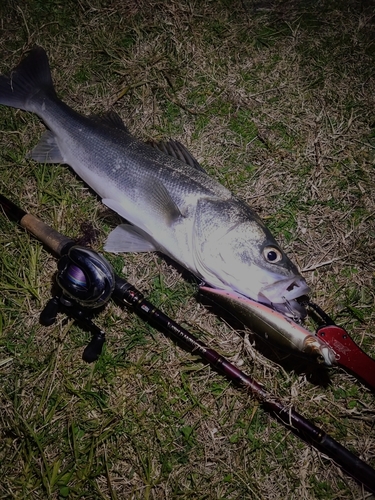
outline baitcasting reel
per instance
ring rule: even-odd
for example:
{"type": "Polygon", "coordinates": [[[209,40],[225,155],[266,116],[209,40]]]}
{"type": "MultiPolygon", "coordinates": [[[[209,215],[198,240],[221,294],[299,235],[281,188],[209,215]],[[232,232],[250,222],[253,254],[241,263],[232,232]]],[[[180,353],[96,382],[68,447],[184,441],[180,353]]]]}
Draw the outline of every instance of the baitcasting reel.
{"type": "Polygon", "coordinates": [[[96,361],[100,355],[105,341],[105,332],[95,325],[90,318],[91,311],[106,304],[111,297],[115,287],[115,276],[112,267],[102,256],[90,249],[76,245],[70,247],[66,253],[61,257],[58,263],[58,270],[56,276],[56,282],[60,289],[60,293],[55,295],[47,304],[40,315],[40,323],[48,327],[55,322],[58,312],[63,312],[77,320],[89,328],[92,333],[92,339],[83,352],[83,359],[87,362],[96,361]]]}
{"type": "Polygon", "coordinates": [[[105,304],[110,298],[113,292],[115,285],[115,278],[113,270],[109,263],[102,257],[91,249],[79,246],[74,246],[69,249],[68,253],[62,256],[58,263],[58,272],[56,278],[57,283],[63,291],[65,296],[71,299],[84,307],[91,308],[96,308],[105,304]]]}

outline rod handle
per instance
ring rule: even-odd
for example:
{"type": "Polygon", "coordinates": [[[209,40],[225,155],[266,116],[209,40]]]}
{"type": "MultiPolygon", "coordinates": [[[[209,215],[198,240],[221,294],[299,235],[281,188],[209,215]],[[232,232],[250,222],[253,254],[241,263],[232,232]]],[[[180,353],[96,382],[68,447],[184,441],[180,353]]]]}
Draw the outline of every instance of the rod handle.
{"type": "Polygon", "coordinates": [[[39,219],[30,214],[25,214],[20,221],[21,226],[26,229],[43,243],[51,250],[57,255],[61,255],[63,248],[69,244],[73,244],[73,240],[63,235],[46,224],[39,219]]]}
{"type": "Polygon", "coordinates": [[[11,219],[15,221],[37,238],[56,254],[60,256],[64,247],[68,244],[72,244],[73,240],[63,235],[46,224],[36,217],[26,212],[0,193],[0,205],[5,214],[11,219]]]}

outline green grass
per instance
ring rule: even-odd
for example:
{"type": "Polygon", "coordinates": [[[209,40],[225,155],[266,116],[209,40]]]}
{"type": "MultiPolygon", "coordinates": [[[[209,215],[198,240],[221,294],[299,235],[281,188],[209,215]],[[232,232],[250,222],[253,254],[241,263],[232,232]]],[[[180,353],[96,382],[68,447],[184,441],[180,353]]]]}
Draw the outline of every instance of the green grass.
{"type": "MultiPolygon", "coordinates": [[[[17,2],[9,0],[1,4],[0,73],[8,72],[34,44],[41,44],[48,52],[58,95],[78,111],[90,115],[113,108],[138,137],[146,140],[172,137],[187,145],[209,173],[253,206],[304,273],[316,301],[350,332],[366,352],[375,357],[373,325],[375,316],[374,177],[374,61],[372,9],[355,2],[229,2],[41,1],[17,2]]],[[[39,325],[39,313],[50,297],[57,262],[40,243],[0,214],[0,406],[0,498],[29,499],[276,499],[280,498],[333,499],[365,498],[361,487],[315,450],[304,444],[262,410],[259,404],[137,316],[112,302],[94,318],[107,333],[107,342],[99,362],[89,366],[80,357],[91,335],[60,314],[55,324],[47,328],[39,325]]],[[[153,253],[121,256],[106,255],[118,274],[123,274],[162,309],[298,410],[375,467],[374,395],[342,370],[329,371],[331,385],[323,385],[321,371],[271,355],[235,331],[195,299],[196,286],[184,280],[178,270],[153,253]]],[[[102,252],[106,235],[121,221],[65,166],[39,165],[25,159],[25,155],[37,142],[43,129],[36,116],[2,107],[0,118],[0,192],[69,237],[80,238],[87,221],[98,234],[93,249],[102,252]]]]}

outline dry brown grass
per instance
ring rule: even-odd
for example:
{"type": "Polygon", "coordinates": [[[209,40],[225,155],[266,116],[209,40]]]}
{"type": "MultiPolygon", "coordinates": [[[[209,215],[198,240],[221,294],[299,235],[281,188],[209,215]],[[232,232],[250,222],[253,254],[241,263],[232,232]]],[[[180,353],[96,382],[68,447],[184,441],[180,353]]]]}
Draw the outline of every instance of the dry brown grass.
{"type": "MultiPolygon", "coordinates": [[[[374,172],[374,8],[371,2],[190,2],[82,0],[78,3],[34,0],[24,4],[8,1],[3,5],[0,36],[1,72],[8,71],[35,42],[45,47],[50,57],[56,88],[67,103],[86,115],[114,108],[134,133],[143,139],[172,137],[186,144],[209,172],[250,204],[260,213],[305,275],[314,292],[313,299],[334,316],[369,354],[375,357],[373,322],[375,317],[374,172]]],[[[371,498],[364,490],[326,458],[298,440],[269,416],[251,399],[133,315],[112,304],[96,320],[108,333],[108,348],[100,363],[87,367],[80,359],[88,334],[62,319],[46,330],[38,324],[38,312],[49,297],[55,262],[35,241],[1,217],[1,316],[0,359],[13,359],[0,367],[2,378],[0,423],[2,438],[0,498],[38,498],[188,499],[371,498]]],[[[327,386],[322,372],[258,348],[251,335],[238,333],[194,299],[194,286],[186,283],[176,269],[155,255],[136,255],[113,258],[111,262],[166,312],[200,334],[204,340],[320,426],[375,467],[374,395],[343,370],[331,369],[327,386]]],[[[100,249],[109,230],[119,222],[67,168],[35,165],[22,159],[44,127],[26,113],[1,109],[0,190],[66,235],[80,236],[79,224],[89,219],[101,232],[95,248],[100,249]]]]}

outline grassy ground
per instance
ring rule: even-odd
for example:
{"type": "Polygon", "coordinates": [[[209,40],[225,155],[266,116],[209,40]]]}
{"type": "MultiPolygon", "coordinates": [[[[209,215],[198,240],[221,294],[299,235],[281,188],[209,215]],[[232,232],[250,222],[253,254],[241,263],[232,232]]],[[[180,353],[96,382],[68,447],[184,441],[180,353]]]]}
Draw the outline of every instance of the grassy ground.
{"type": "MultiPolygon", "coordinates": [[[[372,1],[310,1],[300,2],[236,1],[30,0],[26,2],[7,0],[1,4],[0,72],[8,72],[35,43],[44,46],[49,55],[58,94],[70,105],[85,115],[114,108],[137,136],[146,139],[175,138],[186,144],[208,171],[257,210],[303,272],[312,289],[314,300],[333,315],[371,356],[375,356],[374,338],[375,214],[374,152],[375,142],[374,72],[375,54],[375,11],[372,1]]],[[[51,328],[40,327],[38,315],[50,296],[56,262],[39,243],[4,217],[0,216],[0,363],[1,385],[0,498],[55,499],[348,499],[371,498],[366,492],[326,458],[303,443],[263,412],[256,402],[131,313],[112,303],[95,321],[107,331],[109,341],[99,362],[89,366],[80,359],[89,334],[61,316],[51,328]]],[[[196,300],[194,287],[157,254],[108,256],[113,265],[163,309],[320,426],[375,467],[375,396],[341,369],[328,372],[329,383],[322,383],[322,376],[275,356],[262,355],[250,333],[233,330],[196,300]]],[[[25,153],[37,142],[43,128],[36,117],[20,111],[1,108],[0,191],[69,237],[82,237],[81,224],[89,221],[100,234],[93,247],[100,251],[108,233],[119,221],[67,167],[36,164],[25,159],[25,153]]]]}

